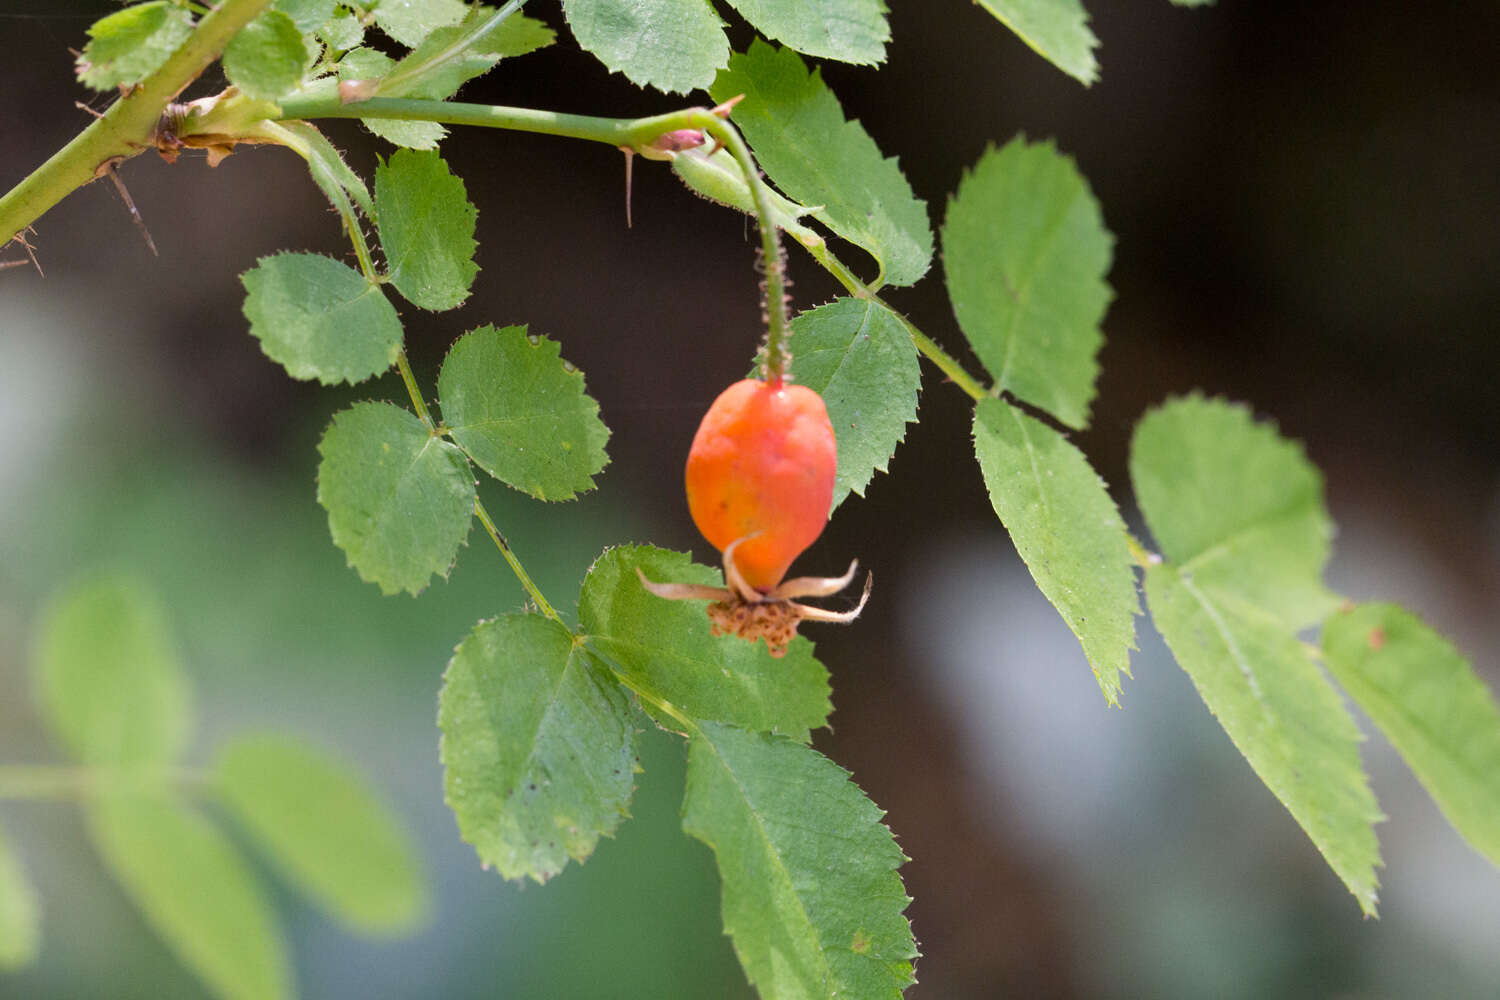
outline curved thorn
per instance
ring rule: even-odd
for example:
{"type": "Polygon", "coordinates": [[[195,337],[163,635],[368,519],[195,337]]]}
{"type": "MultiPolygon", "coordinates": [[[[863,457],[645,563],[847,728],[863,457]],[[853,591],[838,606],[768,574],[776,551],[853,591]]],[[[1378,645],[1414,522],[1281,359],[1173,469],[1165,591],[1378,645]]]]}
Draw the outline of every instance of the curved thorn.
{"type": "Polygon", "coordinates": [[[693,600],[697,599],[717,601],[725,601],[732,600],[734,595],[726,589],[702,585],[675,583],[656,583],[648,579],[640,568],[636,567],[637,574],[644,588],[656,596],[673,600],[693,600]]]}
{"type": "Polygon", "coordinates": [[[811,596],[829,596],[845,589],[853,579],[858,567],[857,558],[842,577],[801,577],[784,581],[767,595],[770,599],[789,599],[811,596]]]}

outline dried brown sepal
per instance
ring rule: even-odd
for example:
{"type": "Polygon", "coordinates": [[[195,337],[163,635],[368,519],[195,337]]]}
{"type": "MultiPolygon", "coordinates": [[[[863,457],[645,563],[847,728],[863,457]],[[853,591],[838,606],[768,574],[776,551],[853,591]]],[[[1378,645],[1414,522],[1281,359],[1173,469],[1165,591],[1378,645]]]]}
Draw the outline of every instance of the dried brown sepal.
{"type": "Polygon", "coordinates": [[[743,538],[730,544],[723,552],[725,578],[730,587],[722,588],[696,584],[658,583],[649,580],[638,567],[637,572],[644,588],[659,597],[675,600],[710,600],[707,610],[713,636],[733,635],[750,642],[765,639],[771,657],[782,658],[802,621],[848,624],[859,616],[871,593],[872,576],[868,574],[858,606],[847,612],[838,612],[799,603],[794,598],[828,596],[842,590],[852,581],[857,570],[857,559],[842,577],[801,577],[785,581],[767,593],[756,591],[745,582],[731,556],[743,538]]]}

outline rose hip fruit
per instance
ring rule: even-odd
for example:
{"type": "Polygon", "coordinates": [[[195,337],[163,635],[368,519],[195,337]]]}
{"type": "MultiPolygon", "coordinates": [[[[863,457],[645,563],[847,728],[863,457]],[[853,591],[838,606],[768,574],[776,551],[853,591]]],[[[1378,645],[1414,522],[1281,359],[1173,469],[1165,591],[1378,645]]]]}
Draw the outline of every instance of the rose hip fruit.
{"type": "Polygon", "coordinates": [[[690,512],[701,533],[721,552],[738,539],[745,539],[733,553],[734,564],[749,585],[764,593],[776,588],[795,559],[819,537],[829,517],[836,474],[836,439],[821,396],[807,387],[747,379],[731,385],[712,403],[695,436],[687,462],[685,480],[690,512]]]}

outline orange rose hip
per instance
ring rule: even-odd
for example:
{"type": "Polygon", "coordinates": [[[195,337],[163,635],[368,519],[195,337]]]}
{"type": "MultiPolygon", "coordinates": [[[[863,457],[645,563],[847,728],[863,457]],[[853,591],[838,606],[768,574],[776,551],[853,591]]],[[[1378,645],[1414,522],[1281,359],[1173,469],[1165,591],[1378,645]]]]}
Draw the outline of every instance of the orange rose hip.
{"type": "Polygon", "coordinates": [[[807,387],[746,379],[730,386],[714,401],[699,426],[688,457],[685,478],[690,514],[703,536],[722,552],[738,539],[744,539],[732,556],[746,583],[764,593],[774,589],[794,561],[820,535],[829,517],[836,472],[836,439],[821,396],[807,387]]]}

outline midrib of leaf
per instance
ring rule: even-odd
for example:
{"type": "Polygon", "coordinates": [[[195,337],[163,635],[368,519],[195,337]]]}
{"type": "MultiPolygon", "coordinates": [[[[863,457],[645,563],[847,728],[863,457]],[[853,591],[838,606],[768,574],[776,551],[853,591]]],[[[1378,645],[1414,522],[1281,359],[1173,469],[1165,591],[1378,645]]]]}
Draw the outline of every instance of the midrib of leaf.
{"type": "Polygon", "coordinates": [[[824,984],[830,983],[833,977],[832,972],[824,957],[823,943],[817,932],[800,893],[796,889],[790,873],[786,868],[779,851],[774,849],[774,844],[766,827],[747,790],[737,774],[719,752],[717,745],[705,738],[704,742],[710,746],[726,772],[730,776],[751,814],[755,832],[759,835],[771,856],[783,883],[795,900],[804,925],[816,945],[816,955],[821,971],[821,979],[824,984]]]}
{"type": "Polygon", "coordinates": [[[1053,522],[1050,501],[1037,460],[1036,452],[1021,413],[1015,406],[1007,406],[1009,414],[1017,426],[1025,443],[1028,459],[1032,469],[1033,479],[1036,484],[1042,508],[1043,518],[1050,538],[1052,536],[1053,522]]]}
{"type": "MultiPolygon", "coordinates": [[[[550,692],[546,707],[539,717],[531,738],[527,755],[515,779],[519,789],[519,783],[531,769],[536,759],[537,747],[541,737],[541,733],[551,718],[558,701],[558,694],[569,673],[573,669],[576,646],[572,646],[568,653],[564,669],[559,672],[550,692]]],[[[492,714],[491,723],[498,730],[502,728],[492,714]]],[[[514,787],[510,793],[516,792],[514,787]]]]}
{"type": "MultiPolygon", "coordinates": [[[[398,68],[382,80],[378,91],[384,91],[393,80],[398,85],[405,79],[413,78],[434,68],[438,68],[464,54],[466,49],[499,23],[509,16],[508,12],[502,16],[497,10],[496,15],[470,32],[461,34],[446,48],[435,54],[425,62],[402,73],[398,68]]],[[[476,52],[476,56],[484,55],[476,52]]]]}
{"type": "MultiPolygon", "coordinates": [[[[1414,732],[1426,739],[1430,746],[1455,769],[1469,775],[1480,785],[1487,784],[1490,779],[1488,773],[1474,770],[1468,763],[1449,748],[1449,741],[1438,738],[1433,730],[1424,723],[1418,722],[1416,717],[1398,710],[1399,719],[1414,732]]],[[[1361,673],[1360,682],[1369,689],[1377,693],[1399,709],[1405,706],[1401,698],[1385,687],[1369,680],[1368,675],[1361,673]]]]}
{"type": "MultiPolygon", "coordinates": [[[[413,239],[413,234],[419,234],[426,228],[429,221],[436,213],[436,209],[439,199],[437,195],[429,191],[427,197],[415,201],[408,217],[408,245],[399,259],[393,262],[390,270],[393,275],[401,271],[410,257],[417,252],[419,239],[413,239]]],[[[434,185],[423,185],[430,189],[434,185]]]]}
{"type": "Polygon", "coordinates": [[[400,486],[411,476],[412,472],[427,450],[438,440],[429,434],[427,440],[398,479],[396,486],[381,504],[377,513],[377,518],[380,523],[384,524],[391,507],[400,491],[400,486]]]}
{"type": "Polygon", "coordinates": [[[1279,716],[1265,700],[1253,669],[1243,654],[1218,609],[1194,583],[1190,574],[1185,574],[1180,567],[1174,569],[1183,587],[1199,604],[1212,623],[1217,633],[1229,652],[1234,663],[1245,677],[1266,721],[1280,734],[1281,728],[1279,716]]]}
{"type": "Polygon", "coordinates": [[[996,377],[996,390],[1004,390],[1007,386],[1016,348],[1020,338],[1016,334],[1018,325],[1026,318],[1029,307],[1031,287],[1037,273],[1043,264],[1049,261],[1056,247],[1061,230],[1074,202],[1081,194],[1076,188],[1074,193],[1051,219],[1045,233],[1041,250],[1033,260],[1023,279],[1015,287],[1007,280],[1006,289],[1016,303],[1017,308],[1011,317],[1006,330],[1006,353],[1001,372],[996,377]]]}
{"type": "MultiPolygon", "coordinates": [[[[867,328],[875,305],[867,300],[864,303],[865,311],[852,337],[848,346],[839,351],[840,358],[829,380],[830,385],[836,378],[849,363],[852,356],[854,343],[867,328]]],[[[795,361],[795,353],[792,360],[795,361]]]]}

